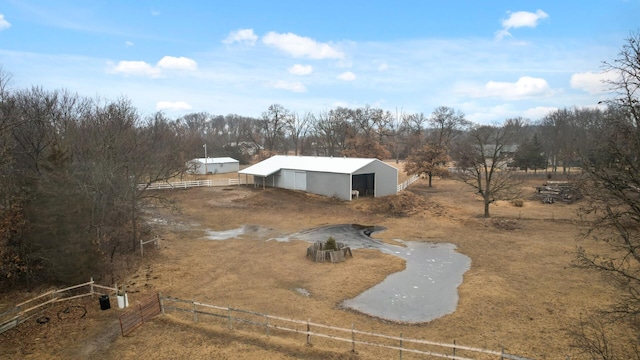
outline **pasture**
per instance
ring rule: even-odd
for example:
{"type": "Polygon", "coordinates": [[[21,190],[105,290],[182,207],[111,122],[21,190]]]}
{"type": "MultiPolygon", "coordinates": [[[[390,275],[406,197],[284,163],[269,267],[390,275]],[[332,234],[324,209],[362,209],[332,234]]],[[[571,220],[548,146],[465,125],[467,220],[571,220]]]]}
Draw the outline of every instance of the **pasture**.
{"type": "MultiPolygon", "coordinates": [[[[355,324],[358,329],[381,333],[496,350],[503,348],[510,353],[538,359],[578,358],[567,331],[590,311],[609,303],[613,289],[597,274],[573,267],[576,245],[594,249],[600,244],[579,240],[579,234],[589,225],[577,219],[576,212],[581,202],[547,204],[528,198],[543,181],[542,177],[527,181],[523,187],[524,203],[521,208],[503,201],[491,206],[491,219],[482,218],[482,201],[468,186],[450,179],[436,179],[430,189],[425,180],[418,181],[392,199],[360,197],[351,202],[280,189],[255,189],[249,186],[195,188],[171,191],[180,212],[158,209],[153,212],[155,226],[162,239],[159,251],[147,254],[137,270],[123,278],[129,289],[130,302],[155,292],[216,305],[228,305],[253,311],[348,328],[355,324]],[[309,243],[301,241],[276,242],[264,240],[320,226],[346,223],[385,226],[388,230],[373,235],[386,242],[401,240],[454,243],[460,253],[471,258],[471,266],[459,288],[459,303],[455,312],[427,323],[412,325],[398,324],[342,309],[337,305],[380,282],[388,275],[404,268],[403,259],[373,250],[359,249],[353,251],[353,259],[341,263],[314,262],[305,257],[309,243]],[[240,238],[218,241],[205,238],[206,230],[221,231],[243,227],[248,230],[240,238]],[[311,295],[306,297],[295,289],[306,289],[311,295]]],[[[161,315],[126,337],[113,336],[113,320],[100,313],[103,322],[93,322],[84,339],[50,339],[50,348],[25,355],[13,350],[14,358],[62,358],[75,348],[97,359],[124,358],[178,358],[281,359],[291,358],[368,359],[387,357],[381,350],[361,348],[354,355],[349,345],[321,342],[309,348],[294,337],[275,338],[205,322],[194,324],[187,315],[173,314],[161,315]],[[77,341],[90,342],[91,349],[77,345],[77,341]]],[[[405,359],[418,358],[406,353],[405,359]]]]}

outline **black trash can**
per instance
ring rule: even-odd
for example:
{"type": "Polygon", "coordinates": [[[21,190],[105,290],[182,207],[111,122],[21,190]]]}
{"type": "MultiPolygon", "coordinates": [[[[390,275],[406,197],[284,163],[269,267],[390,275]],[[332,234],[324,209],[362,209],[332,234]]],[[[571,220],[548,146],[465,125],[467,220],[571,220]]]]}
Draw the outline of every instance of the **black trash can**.
{"type": "Polygon", "coordinates": [[[101,310],[106,310],[111,308],[110,304],[110,300],[108,295],[101,295],[99,299],[100,303],[100,306],[101,310]]]}

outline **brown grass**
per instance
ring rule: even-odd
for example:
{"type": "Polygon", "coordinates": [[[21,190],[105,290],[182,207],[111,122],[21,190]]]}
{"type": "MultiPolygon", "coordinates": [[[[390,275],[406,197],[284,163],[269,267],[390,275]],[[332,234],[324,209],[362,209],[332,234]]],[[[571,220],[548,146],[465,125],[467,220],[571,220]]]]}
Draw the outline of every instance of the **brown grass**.
{"type": "MultiPolygon", "coordinates": [[[[168,220],[168,225],[158,228],[163,238],[160,251],[146,258],[140,270],[126,277],[132,305],[145,294],[159,291],[167,295],[223,306],[229,305],[254,311],[348,328],[354,324],[356,329],[407,337],[499,350],[540,359],[562,359],[576,356],[566,331],[585,313],[609,303],[613,288],[595,274],[572,266],[577,243],[592,249],[599,245],[576,240],[587,224],[579,222],[575,214],[578,204],[544,204],[526,199],[520,208],[509,202],[499,202],[491,207],[492,219],[482,219],[482,202],[469,187],[453,180],[436,179],[432,189],[422,179],[399,195],[377,199],[365,198],[348,202],[292,191],[246,187],[222,188],[202,188],[175,191],[171,195],[181,207],[181,213],[169,213],[158,209],[156,215],[168,220]],[[305,258],[307,243],[298,241],[284,242],[264,241],[269,238],[319,226],[345,223],[386,226],[388,230],[375,235],[386,242],[395,239],[453,243],[473,261],[459,289],[459,304],[454,313],[421,325],[406,325],[390,323],[339,308],[340,302],[353,297],[381,281],[389,274],[404,269],[403,259],[375,251],[360,249],[353,251],[354,258],[338,264],[315,263],[305,258]],[[223,230],[235,229],[244,225],[256,225],[242,239],[212,241],[204,238],[204,229],[223,230]],[[305,288],[313,295],[306,298],[294,289],[305,288]]],[[[104,331],[88,325],[87,338],[47,337],[48,350],[37,349],[25,356],[19,342],[6,341],[10,336],[0,335],[0,352],[12,346],[9,358],[63,358],[69,353],[55,348],[80,349],[95,359],[172,358],[274,359],[315,358],[323,359],[384,358],[389,356],[380,349],[359,347],[357,354],[350,353],[350,344],[322,341],[306,348],[303,336],[267,337],[259,331],[228,330],[224,324],[206,323],[193,324],[188,315],[162,315],[125,338],[95,342],[103,336],[111,338],[119,310],[112,310],[110,319],[103,320],[104,331]],[[73,341],[87,341],[92,346],[76,348],[73,341]]],[[[539,181],[530,181],[522,190],[532,193],[539,181]]]]}

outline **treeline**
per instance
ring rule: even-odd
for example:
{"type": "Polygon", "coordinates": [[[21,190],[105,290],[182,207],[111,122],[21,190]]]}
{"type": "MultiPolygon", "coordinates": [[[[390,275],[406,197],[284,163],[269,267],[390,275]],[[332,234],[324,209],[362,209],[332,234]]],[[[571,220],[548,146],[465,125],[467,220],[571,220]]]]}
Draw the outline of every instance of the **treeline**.
{"type": "Polygon", "coordinates": [[[140,210],[152,199],[136,185],[176,176],[184,172],[188,139],[184,131],[159,113],[142,119],[135,108],[125,99],[104,102],[80,97],[65,91],[45,91],[39,88],[10,91],[3,85],[0,101],[0,277],[3,284],[50,282],[77,282],[110,270],[114,259],[135,249],[144,228],[140,210]]]}

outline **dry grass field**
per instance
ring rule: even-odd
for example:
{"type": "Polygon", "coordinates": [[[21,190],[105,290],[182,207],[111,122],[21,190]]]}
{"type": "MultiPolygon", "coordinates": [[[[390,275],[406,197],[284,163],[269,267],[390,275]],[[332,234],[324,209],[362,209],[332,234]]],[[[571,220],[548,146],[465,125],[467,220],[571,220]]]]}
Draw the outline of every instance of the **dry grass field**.
{"type": "MultiPolygon", "coordinates": [[[[572,266],[577,244],[592,249],[600,245],[578,238],[587,225],[576,217],[579,204],[545,204],[529,198],[521,208],[503,201],[491,206],[492,219],[482,219],[483,202],[468,186],[450,179],[435,179],[432,189],[421,179],[399,195],[380,199],[364,198],[348,202],[298,192],[275,189],[255,189],[251,186],[199,188],[173,191],[170,195],[180,210],[172,212],[160,209],[154,212],[157,230],[163,239],[160,250],[145,257],[137,270],[125,277],[132,305],[147,294],[157,292],[179,298],[238,308],[341,327],[394,335],[497,350],[537,359],[580,359],[567,332],[587,312],[610,303],[613,289],[596,274],[572,266]],[[300,241],[279,242],[266,239],[324,225],[349,223],[385,226],[388,230],[373,235],[384,241],[403,240],[454,243],[460,252],[471,258],[471,266],[459,288],[459,302],[456,312],[424,324],[406,325],[385,321],[342,309],[337,305],[380,282],[388,275],[404,269],[404,260],[372,250],[353,250],[353,258],[341,263],[313,263],[304,256],[308,243],[300,241]],[[219,241],[205,239],[205,230],[231,230],[247,225],[253,229],[238,239],[219,241]],[[304,297],[295,288],[305,288],[313,295],[304,297]]],[[[399,354],[361,345],[353,354],[350,344],[318,340],[311,346],[305,346],[304,335],[265,336],[264,332],[227,328],[224,322],[194,322],[188,314],[173,313],[159,316],[126,337],[120,337],[117,317],[122,310],[99,311],[96,298],[84,300],[89,311],[86,317],[69,324],[57,320],[43,326],[30,321],[0,336],[0,352],[10,359],[77,358],[108,359],[312,359],[360,359],[397,358],[399,354]]],[[[544,180],[540,178],[524,183],[523,193],[526,200],[544,180]]],[[[415,359],[416,355],[404,354],[402,359],[415,359]]]]}

